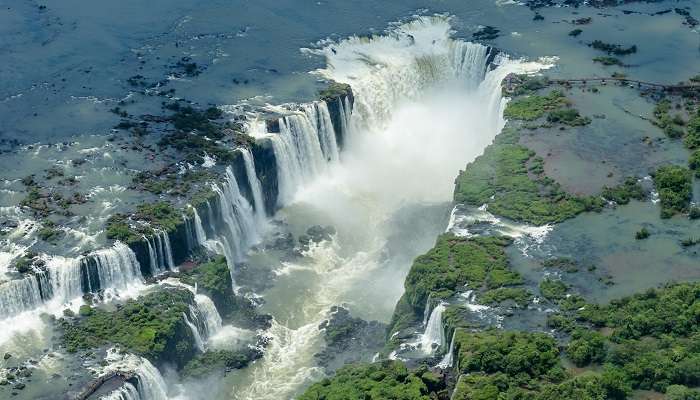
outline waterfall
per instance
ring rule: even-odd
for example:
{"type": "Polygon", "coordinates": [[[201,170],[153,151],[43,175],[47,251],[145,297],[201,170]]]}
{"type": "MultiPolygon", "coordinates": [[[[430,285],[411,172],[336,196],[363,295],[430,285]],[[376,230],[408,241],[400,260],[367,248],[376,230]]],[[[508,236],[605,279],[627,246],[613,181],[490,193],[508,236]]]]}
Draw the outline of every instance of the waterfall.
{"type": "Polygon", "coordinates": [[[447,353],[445,354],[443,358],[437,366],[438,367],[443,369],[447,369],[452,367],[453,366],[454,352],[454,348],[456,333],[456,331],[453,333],[449,349],[447,353]]]}
{"type": "Polygon", "coordinates": [[[297,190],[327,169],[328,165],[339,161],[339,150],[336,134],[327,104],[323,101],[300,105],[300,110],[292,114],[279,118],[280,134],[268,133],[277,162],[277,169],[279,192],[278,205],[285,205],[291,202],[297,190]]]}
{"type": "MultiPolygon", "coordinates": [[[[206,349],[206,345],[201,333],[202,327],[196,324],[188,317],[187,313],[183,313],[183,317],[184,321],[191,331],[195,341],[196,346],[200,352],[204,352],[206,349]]],[[[196,322],[200,322],[196,319],[197,314],[196,309],[192,306],[190,306],[190,312],[191,313],[196,322]]]]}
{"type": "Polygon", "coordinates": [[[425,308],[424,307],[423,326],[425,327],[427,325],[430,314],[430,306],[431,294],[429,294],[428,299],[427,297],[425,308]]]}
{"type": "Polygon", "coordinates": [[[317,131],[322,151],[327,162],[337,162],[339,159],[339,152],[336,135],[328,108],[327,102],[314,102],[315,115],[317,122],[317,131]]]}
{"type": "Polygon", "coordinates": [[[143,238],[146,242],[149,256],[150,270],[154,276],[159,269],[157,258],[156,251],[156,250],[148,237],[144,235],[143,238]]]}
{"type": "Polygon", "coordinates": [[[194,294],[194,303],[189,305],[189,312],[183,313],[183,320],[190,329],[193,335],[197,348],[201,351],[207,350],[207,342],[223,328],[222,319],[213,301],[206,295],[197,293],[197,289],[196,284],[194,287],[186,284],[177,279],[169,278],[160,282],[161,284],[181,287],[185,288],[194,294]]]}
{"type": "Polygon", "coordinates": [[[4,317],[8,317],[16,315],[24,311],[39,307],[43,301],[38,280],[35,276],[29,276],[22,279],[9,281],[0,285],[0,314],[4,317]]]}
{"type": "Polygon", "coordinates": [[[135,386],[129,382],[125,383],[122,387],[101,398],[104,400],[168,400],[167,392],[167,386],[161,374],[147,359],[131,354],[121,354],[120,350],[113,348],[108,350],[106,360],[108,364],[101,372],[107,374],[118,372],[124,374],[135,374],[137,382],[135,386]]]}
{"type": "Polygon", "coordinates": [[[208,296],[201,294],[195,294],[196,310],[199,315],[204,328],[205,333],[204,337],[208,339],[210,338],[220,331],[222,327],[222,319],[214,303],[208,296]]]}
{"type": "MultiPolygon", "coordinates": [[[[111,248],[99,250],[92,253],[89,257],[93,259],[96,267],[97,278],[101,290],[109,288],[116,289],[125,289],[129,286],[135,283],[141,283],[143,280],[139,264],[133,251],[125,244],[117,241],[111,248]]],[[[69,300],[65,297],[64,300],[69,300]]]]}
{"type": "Polygon", "coordinates": [[[208,199],[205,203],[207,207],[208,224],[212,234],[214,234],[217,232],[214,224],[215,218],[214,220],[214,215],[212,207],[208,199]]]}
{"type": "Polygon", "coordinates": [[[228,231],[228,244],[233,246],[233,254],[236,259],[230,261],[238,261],[243,258],[247,249],[259,240],[259,234],[253,209],[249,202],[241,193],[234,174],[231,167],[227,167],[225,181],[220,185],[214,185],[214,190],[218,195],[220,203],[220,215],[228,231]]]}
{"type": "Polygon", "coordinates": [[[432,311],[424,332],[421,337],[420,343],[422,351],[427,355],[432,355],[437,348],[441,347],[444,343],[444,330],[442,324],[442,314],[445,309],[445,305],[440,302],[432,311]]]}
{"type": "Polygon", "coordinates": [[[7,282],[0,285],[0,316],[5,317],[10,317],[25,311],[36,309],[40,307],[50,300],[51,304],[59,307],[81,297],[85,293],[92,293],[106,289],[123,290],[132,285],[142,283],[143,279],[138,262],[132,250],[122,242],[116,242],[113,247],[96,251],[80,258],[52,257],[45,256],[41,259],[45,262],[46,272],[7,282]]]}
{"type": "Polygon", "coordinates": [[[129,382],[125,382],[122,386],[105,396],[100,397],[100,400],[143,400],[140,395],[137,388],[129,382]]]}
{"type": "Polygon", "coordinates": [[[249,149],[243,147],[238,149],[242,153],[249,185],[253,196],[254,208],[257,221],[259,226],[261,226],[265,223],[266,215],[265,206],[261,183],[257,176],[254,164],[254,159],[249,149]]]}
{"type": "Polygon", "coordinates": [[[175,267],[173,258],[171,245],[168,232],[162,231],[161,233],[163,237],[162,241],[165,247],[165,256],[168,269],[173,270],[175,270],[175,267]]]}
{"type": "Polygon", "coordinates": [[[151,273],[152,277],[169,270],[175,270],[171,246],[168,233],[162,230],[156,230],[153,236],[153,242],[148,236],[143,236],[144,240],[146,241],[149,254],[151,273]]]}

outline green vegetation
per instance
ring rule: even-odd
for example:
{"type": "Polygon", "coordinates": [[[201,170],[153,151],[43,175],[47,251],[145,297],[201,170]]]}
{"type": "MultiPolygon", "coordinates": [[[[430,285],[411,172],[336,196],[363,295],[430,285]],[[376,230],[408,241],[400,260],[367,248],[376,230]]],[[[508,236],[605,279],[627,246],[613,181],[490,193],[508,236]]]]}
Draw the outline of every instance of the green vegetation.
{"type": "Polygon", "coordinates": [[[541,333],[502,332],[494,331],[471,333],[460,330],[456,333],[455,341],[460,372],[467,375],[461,375],[451,399],[462,400],[521,399],[536,400],[586,400],[623,399],[629,391],[624,382],[617,379],[617,370],[605,370],[601,373],[586,373],[572,378],[564,371],[559,362],[559,351],[553,338],[541,333]]]}
{"type": "Polygon", "coordinates": [[[255,305],[248,298],[234,294],[231,276],[225,257],[220,256],[208,262],[203,263],[189,270],[182,271],[179,276],[182,282],[192,286],[196,285],[199,291],[211,298],[225,322],[230,322],[241,328],[257,329],[269,327],[270,319],[268,315],[259,314],[255,305]]]}
{"type": "Polygon", "coordinates": [[[108,239],[117,240],[127,243],[131,243],[142,240],[143,236],[149,236],[154,233],[153,228],[158,228],[167,231],[171,231],[176,229],[178,225],[182,223],[182,214],[169,203],[164,201],[152,203],[145,203],[138,206],[136,211],[131,218],[124,214],[114,214],[108,219],[106,227],[106,235],[108,239]],[[138,224],[133,222],[135,221],[143,221],[149,224],[138,224]]]}
{"type": "Polygon", "coordinates": [[[196,286],[205,294],[211,298],[219,310],[231,310],[234,296],[230,272],[225,257],[220,256],[209,262],[201,264],[190,270],[181,273],[180,278],[182,282],[192,286],[196,286]]]}
{"type": "Polygon", "coordinates": [[[509,268],[504,248],[511,243],[511,239],[504,237],[487,237],[461,238],[447,233],[439,237],[434,247],[425,254],[416,258],[404,283],[405,292],[398,304],[390,325],[390,331],[401,329],[413,323],[422,313],[429,295],[432,299],[445,298],[453,295],[456,289],[467,284],[473,289],[493,289],[522,283],[521,276],[509,268]]]}
{"type": "Polygon", "coordinates": [[[538,95],[532,95],[509,102],[504,112],[504,117],[512,119],[531,121],[535,120],[543,116],[549,111],[553,111],[567,105],[568,101],[564,95],[559,91],[555,90],[544,96],[538,95]]]}
{"type": "Polygon", "coordinates": [[[106,227],[106,235],[108,239],[117,240],[126,243],[132,243],[141,240],[144,233],[152,234],[151,230],[142,231],[132,228],[128,216],[121,214],[114,214],[107,220],[106,227]]]}
{"type": "Polygon", "coordinates": [[[633,177],[629,177],[620,185],[612,188],[605,186],[601,194],[601,196],[607,200],[612,201],[621,205],[628,204],[631,199],[642,200],[645,198],[645,193],[637,178],[633,177]]]}
{"type": "Polygon", "coordinates": [[[604,204],[599,197],[575,197],[564,192],[559,184],[544,175],[542,159],[537,157],[534,152],[518,144],[519,135],[516,129],[506,127],[490,146],[461,172],[456,181],[455,201],[476,206],[487,204],[489,212],[518,221],[539,225],[563,221],[587,210],[600,210],[604,204]]]}
{"type": "Polygon", "coordinates": [[[589,124],[592,120],[590,118],[581,116],[577,110],[570,108],[565,108],[567,109],[562,109],[550,111],[547,115],[547,121],[551,123],[559,123],[571,126],[581,126],[589,124]]]}
{"type": "Polygon", "coordinates": [[[518,75],[508,75],[505,81],[506,85],[503,86],[504,94],[512,96],[519,96],[532,94],[548,85],[548,78],[543,76],[534,76],[522,74],[518,75]]]}
{"type": "Polygon", "coordinates": [[[683,125],[685,125],[685,121],[678,116],[672,117],[670,113],[673,104],[667,99],[663,99],[657,103],[654,109],[654,115],[656,119],[654,123],[662,129],[669,138],[681,138],[684,134],[683,125]]]}
{"type": "Polygon", "coordinates": [[[567,355],[577,366],[602,365],[604,371],[613,371],[621,387],[671,393],[685,391],[684,387],[697,387],[700,382],[700,353],[698,349],[700,341],[700,283],[685,283],[672,285],[659,289],[653,289],[603,305],[590,304],[550,318],[547,325],[566,332],[573,332],[566,351],[567,355]],[[681,388],[673,387],[681,384],[681,388]]]}
{"type": "Polygon", "coordinates": [[[329,102],[348,95],[352,93],[350,85],[333,81],[331,81],[328,87],[324,89],[319,92],[319,98],[324,101],[329,102]]]}
{"type": "Polygon", "coordinates": [[[184,322],[182,315],[189,312],[189,306],[194,300],[191,292],[184,289],[163,289],[129,301],[115,311],[106,311],[100,308],[82,309],[79,318],[60,319],[60,326],[64,329],[63,342],[69,352],[94,348],[110,344],[118,344],[126,350],[143,356],[156,362],[171,361],[182,366],[185,361],[192,357],[195,351],[191,332],[184,322]]]}
{"type": "Polygon", "coordinates": [[[655,187],[659,194],[661,207],[661,218],[669,218],[678,213],[683,213],[689,210],[690,203],[692,196],[692,175],[690,170],[684,167],[673,165],[667,165],[659,168],[653,175],[655,187]]]}
{"type": "Polygon", "coordinates": [[[253,361],[261,357],[262,351],[249,347],[244,348],[236,351],[226,350],[211,350],[198,354],[184,366],[182,374],[187,378],[199,379],[211,376],[212,373],[225,372],[246,367],[253,361]]]}
{"type": "Polygon", "coordinates": [[[52,221],[47,219],[42,223],[42,227],[38,230],[37,234],[40,239],[47,242],[55,244],[58,239],[63,235],[63,231],[57,228],[55,223],[52,221]]]}
{"type": "Polygon", "coordinates": [[[201,157],[206,154],[224,162],[233,160],[235,156],[233,151],[213,141],[206,138],[189,132],[180,131],[165,136],[160,140],[159,145],[164,147],[168,146],[172,147],[181,152],[190,153],[194,156],[201,157]]]}
{"type": "Polygon", "coordinates": [[[188,196],[194,184],[203,184],[214,179],[214,175],[210,172],[205,170],[187,170],[184,174],[179,174],[170,168],[156,173],[149,171],[143,171],[138,173],[132,180],[135,185],[144,190],[156,194],[167,193],[174,196],[188,196]]]}
{"type": "Polygon", "coordinates": [[[568,273],[574,273],[579,271],[579,267],[577,262],[570,258],[562,257],[558,257],[545,260],[542,264],[544,268],[549,268],[556,269],[564,271],[568,273]]]}
{"type": "Polygon", "coordinates": [[[609,56],[599,56],[593,58],[593,62],[597,62],[607,66],[615,65],[618,66],[624,66],[624,63],[619,59],[615,57],[609,56]]]}
{"type": "Polygon", "coordinates": [[[503,288],[492,289],[487,291],[480,297],[480,301],[485,304],[490,305],[498,304],[508,300],[511,300],[521,307],[525,307],[532,298],[532,294],[530,292],[523,288],[501,287],[503,288]]]}
{"type": "Polygon", "coordinates": [[[690,119],[687,124],[687,130],[684,139],[684,145],[689,149],[694,150],[700,148],[700,112],[697,112],[695,116],[690,119]]]}
{"type": "Polygon", "coordinates": [[[600,363],[605,359],[607,348],[607,344],[603,335],[598,332],[581,329],[577,329],[572,333],[571,340],[566,349],[568,358],[578,367],[583,367],[593,363],[600,363]]]}
{"type": "Polygon", "coordinates": [[[637,52],[637,46],[635,45],[625,48],[622,45],[606,43],[600,40],[596,40],[589,44],[589,46],[597,50],[603,51],[609,54],[614,54],[620,56],[632,54],[637,52]]]}
{"type": "Polygon", "coordinates": [[[323,380],[313,385],[296,399],[301,400],[384,400],[388,399],[399,400],[430,400],[429,393],[441,389],[442,384],[433,373],[425,371],[409,371],[403,363],[396,361],[386,361],[379,363],[350,365],[339,369],[332,378],[323,380]]]}
{"type": "Polygon", "coordinates": [[[549,300],[555,301],[559,300],[564,299],[568,290],[568,286],[560,280],[546,278],[539,283],[539,288],[541,295],[549,300]]]}
{"type": "Polygon", "coordinates": [[[700,178],[700,150],[694,150],[691,154],[689,158],[688,166],[691,170],[695,171],[695,176],[699,178],[700,178]]]}
{"type": "Polygon", "coordinates": [[[641,240],[646,239],[650,236],[650,232],[644,227],[643,228],[635,233],[635,239],[637,240],[641,240]]]}
{"type": "Polygon", "coordinates": [[[160,228],[169,231],[175,230],[178,225],[182,223],[182,213],[171,204],[165,201],[160,201],[153,203],[147,203],[141,204],[137,207],[137,211],[134,215],[136,219],[148,221],[153,227],[160,228]]]}

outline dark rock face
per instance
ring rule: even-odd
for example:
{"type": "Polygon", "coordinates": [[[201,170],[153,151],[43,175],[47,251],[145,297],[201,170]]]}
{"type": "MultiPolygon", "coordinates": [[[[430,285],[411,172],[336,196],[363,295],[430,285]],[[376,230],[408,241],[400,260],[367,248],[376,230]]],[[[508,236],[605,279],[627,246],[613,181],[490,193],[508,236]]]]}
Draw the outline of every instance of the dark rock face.
{"type": "Polygon", "coordinates": [[[319,243],[325,240],[326,241],[331,240],[333,235],[336,233],[335,229],[331,226],[324,226],[316,225],[307,229],[306,234],[302,235],[298,238],[300,245],[304,248],[308,247],[312,243],[319,243]]]}
{"type": "Polygon", "coordinates": [[[277,162],[270,140],[265,140],[251,147],[251,151],[255,162],[255,167],[258,178],[260,180],[265,204],[265,208],[268,215],[273,215],[278,207],[278,198],[279,194],[277,170],[277,162]]]}
{"type": "Polygon", "coordinates": [[[370,362],[375,354],[381,350],[384,344],[386,325],[376,321],[366,321],[359,318],[352,317],[347,309],[335,305],[331,310],[331,318],[320,325],[319,329],[325,330],[324,335],[327,347],[315,356],[320,365],[330,372],[335,370],[348,363],[361,362],[370,362]]]}
{"type": "MultiPolygon", "coordinates": [[[[343,120],[341,111],[341,107],[344,108],[345,99],[347,99],[351,109],[354,102],[354,96],[352,90],[350,88],[345,95],[332,99],[325,100],[327,104],[329,112],[336,136],[336,141],[340,150],[342,150],[344,146],[344,137],[346,133],[342,130],[343,124],[343,120]]],[[[346,109],[345,112],[348,113],[352,111],[346,109]]]]}

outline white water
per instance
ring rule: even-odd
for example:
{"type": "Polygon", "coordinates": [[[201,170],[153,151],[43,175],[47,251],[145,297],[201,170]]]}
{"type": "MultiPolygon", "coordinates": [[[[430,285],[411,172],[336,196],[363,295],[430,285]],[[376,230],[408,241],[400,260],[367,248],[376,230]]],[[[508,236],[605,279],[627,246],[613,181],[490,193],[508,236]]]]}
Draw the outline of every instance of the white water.
{"type": "MultiPolygon", "coordinates": [[[[205,340],[202,334],[200,326],[194,322],[190,319],[187,313],[183,313],[183,318],[186,324],[190,328],[197,348],[201,352],[205,352],[206,348],[205,340]]],[[[197,315],[197,309],[190,305],[190,313],[195,319],[197,315]]],[[[199,319],[194,321],[199,322],[199,319]]]]}
{"type": "MultiPolygon", "coordinates": [[[[328,67],[317,72],[326,78],[351,85],[355,96],[353,111],[348,117],[342,161],[323,164],[319,157],[321,145],[312,139],[294,141],[304,125],[301,116],[285,117],[281,135],[268,134],[277,158],[280,178],[280,197],[287,206],[281,213],[289,215],[307,209],[329,218],[340,234],[333,242],[313,247],[302,262],[284,263],[277,278],[297,285],[303,281],[302,295],[280,294],[282,304],[275,307],[273,327],[268,333],[273,339],[264,357],[234,383],[231,396],[236,399],[290,399],[301,387],[322,375],[311,355],[323,344],[317,327],[326,317],[329,306],[344,302],[361,303],[364,307],[381,308],[380,318],[387,319],[402,290],[402,281],[408,265],[393,274],[383,271],[382,251],[388,234],[383,224],[403,205],[451,201],[455,174],[487,146],[503,126],[502,111],[505,101],[501,96],[500,83],[508,73],[537,71],[543,64],[512,61],[500,56],[497,69],[486,72],[486,48],[479,45],[452,40],[449,21],[442,17],[422,18],[394,29],[386,35],[370,38],[354,37],[308,52],[326,57],[328,67]],[[380,273],[391,275],[391,279],[379,280],[380,273]]],[[[438,306],[427,322],[425,342],[442,344],[440,320],[443,307],[438,306]]]]}
{"type": "Polygon", "coordinates": [[[145,288],[139,264],[131,248],[117,241],[113,247],[92,252],[86,256],[78,258],[69,258],[57,256],[41,256],[45,263],[46,273],[38,274],[19,280],[10,281],[0,285],[0,326],[8,328],[0,331],[0,344],[10,340],[15,334],[32,330],[37,331],[41,328],[40,313],[60,315],[63,309],[68,308],[76,310],[83,302],[82,296],[84,292],[95,292],[102,289],[106,301],[114,297],[127,298],[135,296],[145,288]],[[87,287],[83,287],[83,273],[89,276],[87,287]]]}
{"type": "Polygon", "coordinates": [[[229,265],[231,268],[235,262],[243,259],[248,248],[260,240],[260,228],[256,223],[255,213],[253,208],[245,197],[241,193],[236,179],[231,167],[227,167],[225,180],[222,184],[213,186],[214,191],[217,193],[220,204],[220,219],[224,222],[227,232],[219,239],[225,247],[231,249],[229,265]]]}
{"type": "Polygon", "coordinates": [[[142,400],[137,388],[129,382],[125,382],[124,385],[107,395],[100,398],[102,400],[142,400]]]}
{"type": "Polygon", "coordinates": [[[451,342],[449,348],[447,352],[444,356],[443,358],[437,366],[438,367],[444,369],[448,369],[452,367],[453,366],[454,352],[454,346],[455,342],[456,332],[454,332],[452,336],[451,342]]]}
{"type": "Polygon", "coordinates": [[[127,387],[123,389],[119,389],[118,394],[112,393],[102,399],[117,400],[115,399],[132,400],[168,400],[167,392],[168,394],[167,386],[159,371],[146,359],[132,354],[120,354],[120,351],[116,349],[109,349],[106,359],[108,365],[99,371],[100,374],[108,374],[112,372],[135,373],[137,376],[138,383],[136,387],[137,394],[135,398],[133,390],[127,387]],[[129,395],[133,397],[118,397],[123,394],[129,395]]]}
{"type": "MultiPolygon", "coordinates": [[[[298,190],[311,182],[322,173],[327,171],[330,166],[336,164],[339,160],[339,149],[336,139],[336,133],[331,121],[329,110],[325,102],[311,102],[313,103],[299,105],[297,110],[279,119],[280,134],[264,134],[271,142],[277,162],[277,167],[279,186],[278,204],[283,206],[291,203],[298,190]]],[[[341,104],[341,113],[345,115],[345,106],[341,104]]],[[[253,128],[260,130],[260,126],[253,128]]]]}
{"type": "Polygon", "coordinates": [[[154,276],[162,273],[168,270],[174,270],[175,266],[173,260],[172,251],[168,233],[161,230],[157,230],[152,238],[144,236],[143,238],[147,243],[147,248],[148,248],[151,272],[154,276]]]}
{"type": "Polygon", "coordinates": [[[442,314],[446,308],[444,304],[440,302],[432,311],[424,332],[421,337],[420,341],[421,349],[425,355],[429,356],[434,354],[436,350],[443,346],[445,341],[442,320],[442,314]]]}
{"type": "Polygon", "coordinates": [[[247,148],[241,148],[238,150],[242,153],[249,185],[250,186],[254,202],[253,207],[254,205],[256,219],[258,226],[261,227],[266,223],[266,215],[265,206],[261,183],[257,175],[255,168],[253,156],[247,148]]]}
{"type": "Polygon", "coordinates": [[[196,307],[196,311],[203,327],[204,335],[207,339],[207,340],[216,335],[222,328],[222,319],[212,300],[208,296],[201,294],[196,294],[195,297],[196,307]]]}

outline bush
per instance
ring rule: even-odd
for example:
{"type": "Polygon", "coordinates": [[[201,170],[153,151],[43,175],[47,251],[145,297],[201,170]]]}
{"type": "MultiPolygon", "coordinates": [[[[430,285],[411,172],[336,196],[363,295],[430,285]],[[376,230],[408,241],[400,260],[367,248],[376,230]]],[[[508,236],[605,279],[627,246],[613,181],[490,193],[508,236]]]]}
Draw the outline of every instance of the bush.
{"type": "Polygon", "coordinates": [[[325,379],[309,387],[303,394],[299,396],[297,400],[316,400],[323,399],[352,400],[356,399],[371,400],[383,400],[387,399],[404,400],[430,400],[427,387],[421,377],[408,370],[403,363],[396,361],[385,361],[380,363],[350,365],[339,369],[333,377],[325,379]]]}
{"type": "Polygon", "coordinates": [[[694,170],[695,172],[696,177],[700,178],[700,150],[695,150],[690,154],[688,165],[689,169],[694,170]]]}
{"type": "Polygon", "coordinates": [[[672,165],[667,165],[659,168],[655,173],[653,177],[655,186],[659,194],[661,207],[661,214],[662,218],[669,218],[675,214],[688,211],[692,194],[692,175],[689,169],[680,166],[672,165]]]}
{"type": "Polygon", "coordinates": [[[571,126],[581,126],[589,124],[591,122],[590,118],[583,117],[579,114],[578,110],[570,108],[555,110],[548,113],[547,117],[547,121],[551,123],[560,123],[571,126]]]}
{"type": "Polygon", "coordinates": [[[563,299],[566,295],[568,288],[566,284],[559,280],[555,280],[547,278],[545,278],[539,285],[540,292],[542,296],[550,300],[554,301],[563,299]]]}
{"type": "Polygon", "coordinates": [[[635,233],[635,239],[638,240],[642,240],[647,238],[650,236],[650,232],[645,228],[643,226],[643,228],[635,233]]]}
{"type": "Polygon", "coordinates": [[[600,210],[604,203],[599,197],[575,197],[564,192],[558,184],[542,174],[542,160],[527,148],[518,144],[519,134],[517,130],[506,128],[496,138],[492,144],[460,173],[456,180],[455,201],[476,206],[487,204],[490,212],[518,221],[539,225],[563,221],[587,210],[600,210]]]}
{"type": "Polygon", "coordinates": [[[616,203],[621,205],[628,204],[631,199],[639,200],[643,200],[645,196],[644,190],[635,177],[628,177],[622,184],[612,188],[605,186],[602,192],[601,196],[609,201],[613,201],[616,203]]]}
{"type": "Polygon", "coordinates": [[[560,91],[553,91],[544,96],[536,95],[532,95],[509,102],[504,112],[504,117],[514,119],[530,121],[540,118],[548,111],[555,110],[569,103],[568,101],[560,91]]]}
{"type": "Polygon", "coordinates": [[[567,347],[567,355],[576,366],[581,367],[594,363],[600,363],[605,359],[607,348],[605,338],[599,333],[580,329],[573,332],[571,341],[567,347]]]}

